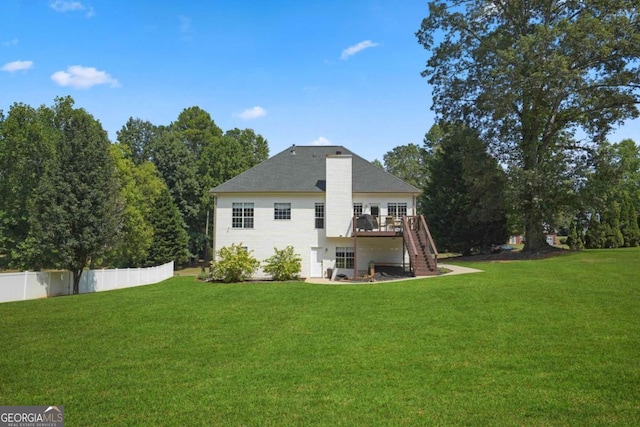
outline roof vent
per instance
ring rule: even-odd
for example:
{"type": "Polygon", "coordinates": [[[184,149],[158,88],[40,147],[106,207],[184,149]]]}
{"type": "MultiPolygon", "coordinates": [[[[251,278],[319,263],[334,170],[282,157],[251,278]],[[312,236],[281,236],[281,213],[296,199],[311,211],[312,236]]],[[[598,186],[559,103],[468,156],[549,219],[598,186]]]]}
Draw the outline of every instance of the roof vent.
{"type": "Polygon", "coordinates": [[[342,153],[342,151],[336,151],[336,155],[341,155],[342,153]]]}
{"type": "Polygon", "coordinates": [[[296,155],[295,146],[295,144],[293,144],[291,149],[290,151],[290,155],[296,155]]]}

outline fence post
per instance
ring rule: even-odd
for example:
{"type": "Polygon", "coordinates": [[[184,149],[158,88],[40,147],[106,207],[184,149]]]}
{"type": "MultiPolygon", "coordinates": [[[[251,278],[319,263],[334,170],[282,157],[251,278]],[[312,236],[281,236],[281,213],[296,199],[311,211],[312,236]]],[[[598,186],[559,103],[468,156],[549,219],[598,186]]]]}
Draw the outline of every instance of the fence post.
{"type": "Polygon", "coordinates": [[[27,295],[28,277],[28,271],[25,271],[24,276],[24,281],[23,296],[23,300],[25,300],[27,299],[27,295]]]}

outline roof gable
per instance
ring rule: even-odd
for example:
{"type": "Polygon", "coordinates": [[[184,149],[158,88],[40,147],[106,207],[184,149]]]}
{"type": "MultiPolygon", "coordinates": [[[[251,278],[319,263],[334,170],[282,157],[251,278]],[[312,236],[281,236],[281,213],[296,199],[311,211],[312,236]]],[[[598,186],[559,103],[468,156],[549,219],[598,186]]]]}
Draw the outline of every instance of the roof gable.
{"type": "Polygon", "coordinates": [[[326,188],[326,173],[325,160],[328,155],[340,154],[352,156],[352,191],[356,193],[419,193],[420,190],[392,175],[355,154],[342,146],[298,146],[294,145],[239,175],[212,189],[211,193],[271,192],[324,192],[326,188]]]}

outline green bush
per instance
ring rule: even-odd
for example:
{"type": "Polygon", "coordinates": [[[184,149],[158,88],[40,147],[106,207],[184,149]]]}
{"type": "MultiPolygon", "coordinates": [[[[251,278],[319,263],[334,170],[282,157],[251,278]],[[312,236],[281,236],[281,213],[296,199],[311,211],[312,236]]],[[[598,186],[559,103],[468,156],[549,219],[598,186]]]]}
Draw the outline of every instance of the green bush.
{"type": "Polygon", "coordinates": [[[571,250],[580,250],[584,249],[584,243],[582,239],[582,231],[578,227],[582,226],[580,222],[578,226],[575,221],[571,221],[569,228],[569,232],[565,243],[569,246],[571,250]]]}
{"type": "Polygon", "coordinates": [[[216,280],[220,280],[226,282],[238,282],[250,279],[261,263],[252,256],[250,252],[240,244],[233,244],[229,247],[223,247],[218,252],[219,260],[213,262],[211,270],[212,277],[216,280]]]}
{"type": "Polygon", "coordinates": [[[266,259],[263,270],[272,276],[274,280],[280,281],[298,279],[301,271],[301,257],[297,254],[295,254],[293,246],[288,245],[284,250],[279,250],[274,247],[275,254],[271,257],[266,259]]]}

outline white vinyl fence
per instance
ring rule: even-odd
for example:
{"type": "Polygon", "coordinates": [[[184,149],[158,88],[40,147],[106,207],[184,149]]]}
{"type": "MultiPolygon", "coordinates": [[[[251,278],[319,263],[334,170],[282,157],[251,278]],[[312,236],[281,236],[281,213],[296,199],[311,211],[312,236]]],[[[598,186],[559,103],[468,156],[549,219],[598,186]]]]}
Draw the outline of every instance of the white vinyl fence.
{"type": "MultiPolygon", "coordinates": [[[[73,285],[73,275],[67,271],[60,272],[25,272],[0,274],[0,303],[5,302],[35,299],[63,295],[68,295],[72,293],[73,285]]],[[[82,274],[79,286],[79,293],[99,292],[157,283],[173,276],[174,268],[173,261],[160,266],[145,268],[97,270],[85,270],[82,274]]]]}

